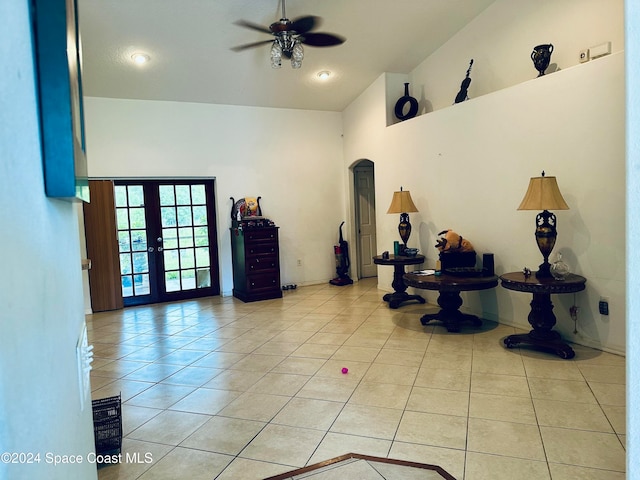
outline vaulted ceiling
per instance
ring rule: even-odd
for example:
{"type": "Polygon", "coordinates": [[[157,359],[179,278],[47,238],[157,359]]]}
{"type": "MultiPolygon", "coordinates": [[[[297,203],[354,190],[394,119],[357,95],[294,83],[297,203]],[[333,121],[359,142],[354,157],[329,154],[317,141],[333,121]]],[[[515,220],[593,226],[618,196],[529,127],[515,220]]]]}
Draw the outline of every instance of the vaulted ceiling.
{"type": "Polygon", "coordinates": [[[271,68],[269,55],[270,44],[239,52],[231,51],[232,47],[271,38],[268,34],[238,26],[235,22],[241,19],[267,27],[281,18],[281,0],[77,0],[83,53],[83,92],[85,96],[189,102],[334,111],[341,111],[384,72],[408,73],[491,4],[494,0],[291,0],[285,4],[288,19],[309,15],[319,16],[324,20],[313,32],[330,32],[347,38],[342,45],[322,48],[306,46],[302,68],[294,69],[284,60],[281,70],[271,68]],[[136,51],[149,55],[151,61],[141,66],[135,65],[130,58],[136,51]],[[317,75],[321,71],[331,71],[329,79],[322,82],[317,75]]]}

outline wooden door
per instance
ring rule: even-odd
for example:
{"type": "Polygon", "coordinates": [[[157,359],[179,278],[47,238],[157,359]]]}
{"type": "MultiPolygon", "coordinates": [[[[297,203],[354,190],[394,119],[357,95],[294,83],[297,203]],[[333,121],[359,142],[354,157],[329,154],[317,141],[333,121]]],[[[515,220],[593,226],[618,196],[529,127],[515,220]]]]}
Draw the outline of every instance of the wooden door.
{"type": "Polygon", "coordinates": [[[116,224],[113,181],[108,180],[90,180],[89,184],[91,203],[84,203],[84,217],[87,254],[92,266],[89,272],[89,279],[91,295],[91,305],[93,312],[121,309],[124,305],[120,280],[120,269],[118,253],[118,240],[116,232],[116,224]]]}

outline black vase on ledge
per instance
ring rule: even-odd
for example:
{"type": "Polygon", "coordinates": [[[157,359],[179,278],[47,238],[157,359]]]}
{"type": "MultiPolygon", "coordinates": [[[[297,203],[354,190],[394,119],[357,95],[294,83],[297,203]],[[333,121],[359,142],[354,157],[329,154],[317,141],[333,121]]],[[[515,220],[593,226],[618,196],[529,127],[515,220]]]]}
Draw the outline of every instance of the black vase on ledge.
{"type": "Polygon", "coordinates": [[[405,88],[404,95],[397,100],[395,107],[395,115],[398,119],[403,121],[411,118],[415,117],[418,111],[418,103],[417,99],[409,95],[409,83],[404,83],[405,88]],[[408,103],[409,107],[405,114],[405,108],[408,103]]]}
{"type": "Polygon", "coordinates": [[[550,59],[554,48],[552,44],[542,44],[535,47],[534,48],[531,54],[531,58],[534,64],[534,67],[538,70],[539,74],[538,77],[543,76],[545,71],[548,67],[550,63],[550,59]]]}

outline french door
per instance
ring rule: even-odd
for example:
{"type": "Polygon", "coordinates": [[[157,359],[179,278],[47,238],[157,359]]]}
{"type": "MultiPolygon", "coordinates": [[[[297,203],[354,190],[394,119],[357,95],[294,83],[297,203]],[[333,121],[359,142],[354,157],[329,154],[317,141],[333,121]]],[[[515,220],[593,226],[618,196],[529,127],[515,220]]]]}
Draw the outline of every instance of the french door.
{"type": "Polygon", "coordinates": [[[114,185],[114,197],[120,268],[120,282],[125,306],[178,300],[219,294],[216,223],[213,187],[213,180],[115,180],[114,185]]]}

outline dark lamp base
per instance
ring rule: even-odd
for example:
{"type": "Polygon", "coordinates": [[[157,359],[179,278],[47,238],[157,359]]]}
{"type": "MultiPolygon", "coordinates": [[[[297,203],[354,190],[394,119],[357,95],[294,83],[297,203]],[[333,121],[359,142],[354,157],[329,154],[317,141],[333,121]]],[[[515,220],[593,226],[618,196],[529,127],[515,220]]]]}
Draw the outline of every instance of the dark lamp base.
{"type": "Polygon", "coordinates": [[[412,227],[409,221],[409,215],[406,213],[402,213],[400,216],[400,222],[398,226],[398,231],[406,249],[406,247],[411,233],[412,227]]]}
{"type": "Polygon", "coordinates": [[[547,261],[539,266],[539,268],[535,275],[536,278],[553,278],[551,273],[550,270],[550,265],[547,261]]]}
{"type": "Polygon", "coordinates": [[[539,266],[539,270],[535,274],[536,278],[553,278],[550,269],[551,266],[548,259],[555,245],[557,236],[556,223],[556,216],[550,212],[546,210],[538,214],[536,218],[536,226],[535,237],[538,248],[543,257],[543,263],[539,266]]]}

